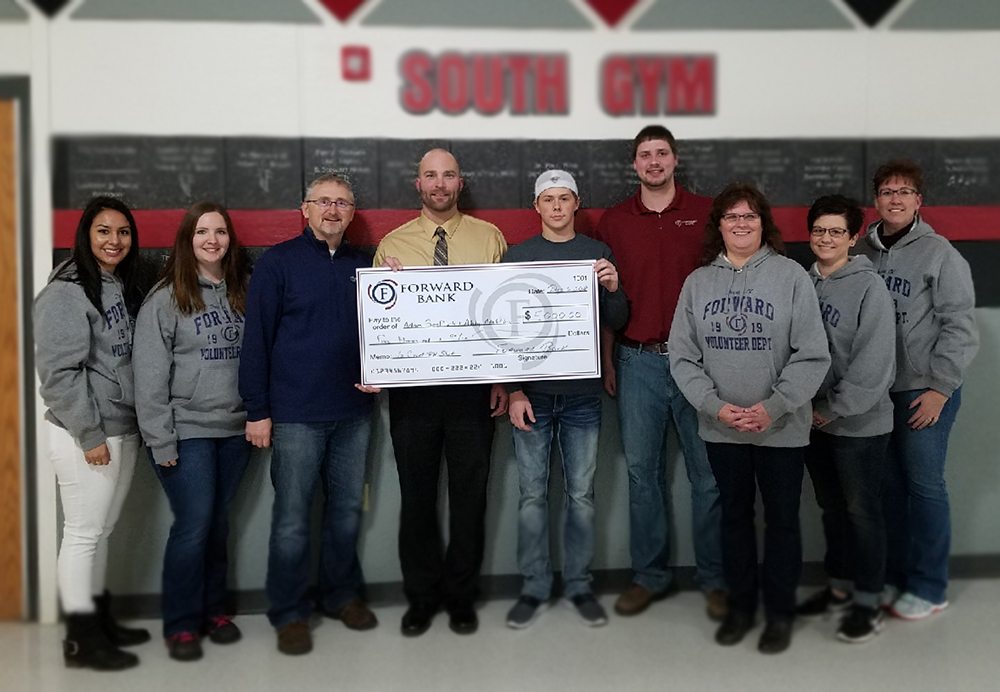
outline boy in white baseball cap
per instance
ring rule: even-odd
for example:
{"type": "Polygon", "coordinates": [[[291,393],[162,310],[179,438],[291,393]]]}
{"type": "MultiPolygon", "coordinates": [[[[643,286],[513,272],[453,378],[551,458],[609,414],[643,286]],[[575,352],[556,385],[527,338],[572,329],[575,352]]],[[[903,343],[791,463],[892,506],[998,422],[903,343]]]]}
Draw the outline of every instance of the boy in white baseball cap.
{"type": "MultiPolygon", "coordinates": [[[[551,442],[558,436],[566,487],[562,577],[565,600],[589,627],[607,624],[606,613],[591,591],[590,567],[594,550],[594,516],[593,483],[601,418],[602,387],[600,378],[589,379],[530,381],[506,385],[510,394],[508,413],[511,421],[521,489],[519,512],[518,567],[524,579],[520,597],[506,616],[509,628],[526,629],[545,608],[551,596],[553,576],[549,555],[548,488],[551,442]]],[[[617,271],[608,245],[574,231],[574,215],[579,206],[578,186],[572,175],[562,170],[546,170],[535,180],[533,205],[541,218],[541,233],[509,249],[502,262],[517,262],[595,259],[594,270],[598,275],[601,325],[615,330],[623,327],[628,315],[628,301],[619,286],[617,271]]]]}

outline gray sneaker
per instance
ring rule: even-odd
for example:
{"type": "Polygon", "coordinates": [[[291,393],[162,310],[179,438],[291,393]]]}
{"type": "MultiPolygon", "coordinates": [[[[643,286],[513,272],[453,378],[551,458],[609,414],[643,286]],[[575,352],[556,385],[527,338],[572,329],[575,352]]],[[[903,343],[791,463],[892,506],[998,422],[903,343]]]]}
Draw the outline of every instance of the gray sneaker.
{"type": "Polygon", "coordinates": [[[534,597],[526,595],[522,595],[510,610],[507,615],[506,622],[507,626],[513,629],[524,629],[530,626],[546,608],[547,604],[534,597]]]}
{"type": "Polygon", "coordinates": [[[572,597],[569,602],[580,617],[585,625],[593,627],[606,625],[607,621],[607,616],[604,609],[591,593],[584,593],[572,597]]]}

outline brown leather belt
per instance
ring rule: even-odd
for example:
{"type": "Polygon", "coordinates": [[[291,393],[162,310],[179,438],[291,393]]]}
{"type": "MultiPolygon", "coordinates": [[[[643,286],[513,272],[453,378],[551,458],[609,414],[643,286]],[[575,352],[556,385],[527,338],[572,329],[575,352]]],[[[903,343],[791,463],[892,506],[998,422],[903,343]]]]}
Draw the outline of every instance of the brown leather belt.
{"type": "Polygon", "coordinates": [[[668,355],[668,342],[642,343],[625,337],[619,336],[616,341],[621,345],[636,349],[642,351],[653,353],[660,355],[668,355]]]}

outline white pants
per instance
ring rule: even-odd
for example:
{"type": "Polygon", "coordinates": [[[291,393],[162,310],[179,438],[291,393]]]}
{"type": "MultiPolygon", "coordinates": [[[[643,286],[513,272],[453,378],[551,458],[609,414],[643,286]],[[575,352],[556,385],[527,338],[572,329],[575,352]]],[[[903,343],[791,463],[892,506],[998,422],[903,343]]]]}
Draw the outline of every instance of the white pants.
{"type": "Polygon", "coordinates": [[[103,466],[90,465],[85,461],[84,451],[66,430],[50,423],[50,456],[58,481],[64,521],[63,535],[58,557],[58,583],[63,609],[66,613],[85,613],[94,611],[93,596],[103,593],[105,586],[108,539],[116,523],[133,478],[140,439],[138,433],[109,437],[107,441],[111,462],[103,466]]]}

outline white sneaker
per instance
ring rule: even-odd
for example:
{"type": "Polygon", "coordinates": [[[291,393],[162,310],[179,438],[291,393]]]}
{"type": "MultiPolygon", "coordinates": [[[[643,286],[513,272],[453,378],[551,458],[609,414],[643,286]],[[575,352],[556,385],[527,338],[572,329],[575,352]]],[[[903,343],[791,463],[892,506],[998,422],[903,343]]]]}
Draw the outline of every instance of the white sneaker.
{"type": "Polygon", "coordinates": [[[893,605],[900,595],[900,592],[898,588],[892,585],[885,585],[879,597],[879,607],[886,611],[891,611],[893,605]]]}
{"type": "Polygon", "coordinates": [[[945,609],[949,604],[947,600],[936,604],[921,598],[907,591],[897,599],[890,608],[893,615],[901,619],[913,621],[926,619],[932,615],[945,609]]]}

